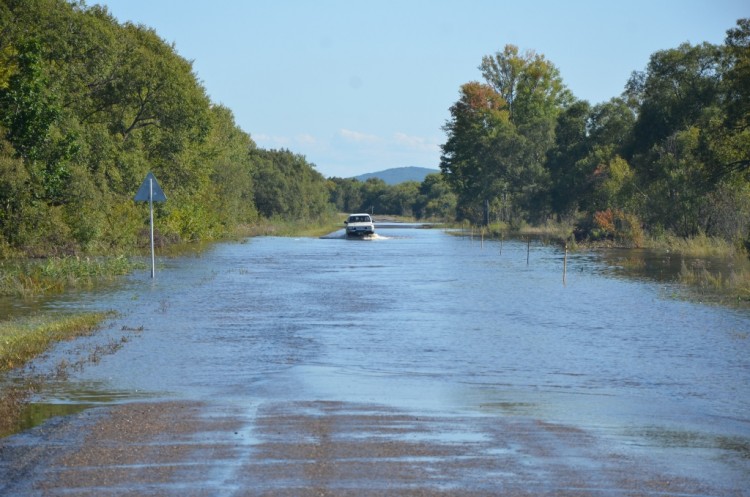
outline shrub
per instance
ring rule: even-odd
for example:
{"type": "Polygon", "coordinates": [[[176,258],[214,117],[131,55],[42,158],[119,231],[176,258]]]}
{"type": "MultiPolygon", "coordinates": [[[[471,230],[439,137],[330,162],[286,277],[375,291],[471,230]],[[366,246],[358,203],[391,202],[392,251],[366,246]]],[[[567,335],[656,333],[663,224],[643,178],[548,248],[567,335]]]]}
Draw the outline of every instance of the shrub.
{"type": "Polygon", "coordinates": [[[629,246],[638,247],[643,246],[645,238],[640,220],[636,215],[617,209],[609,209],[598,211],[586,217],[575,226],[574,233],[576,241],[583,241],[587,240],[593,242],[609,241],[629,246]]]}

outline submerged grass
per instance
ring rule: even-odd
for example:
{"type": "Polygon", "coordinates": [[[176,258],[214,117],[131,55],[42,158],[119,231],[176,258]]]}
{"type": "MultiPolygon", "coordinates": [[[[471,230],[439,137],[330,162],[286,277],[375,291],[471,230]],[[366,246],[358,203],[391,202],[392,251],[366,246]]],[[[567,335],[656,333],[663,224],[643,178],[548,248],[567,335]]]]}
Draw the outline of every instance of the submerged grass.
{"type": "Polygon", "coordinates": [[[655,239],[649,239],[646,245],[649,248],[667,250],[670,252],[692,257],[707,257],[730,258],[740,257],[744,255],[737,245],[723,239],[715,237],[710,237],[702,234],[696,236],[687,238],[668,235],[655,239]]]}
{"type": "MultiPolygon", "coordinates": [[[[746,250],[736,243],[719,238],[702,235],[687,238],[670,235],[663,235],[657,238],[646,239],[642,247],[647,250],[685,258],[689,263],[683,261],[679,274],[674,275],[677,280],[693,298],[714,303],[745,306],[750,304],[750,263],[746,250]]],[[[555,243],[572,250],[593,249],[605,250],[617,247],[616,243],[609,241],[605,243],[576,242],[573,236],[573,226],[563,223],[550,222],[539,226],[522,225],[513,227],[505,223],[494,223],[488,226],[476,226],[466,223],[456,223],[446,227],[453,228],[449,233],[460,236],[468,236],[500,239],[505,238],[525,239],[530,238],[555,243]]],[[[642,256],[635,255],[625,260],[620,260],[617,264],[634,273],[641,271],[647,266],[642,256]]]]}
{"type": "Polygon", "coordinates": [[[117,277],[124,275],[144,265],[124,256],[115,257],[57,257],[40,260],[12,260],[0,261],[0,296],[27,297],[54,292],[59,292],[69,288],[83,288],[92,286],[95,282],[112,280],[117,277]]]}
{"type": "MultiPolygon", "coordinates": [[[[92,334],[112,312],[99,312],[65,315],[53,314],[19,318],[0,322],[0,375],[14,369],[21,368],[34,358],[45,352],[56,342],[92,334]]],[[[20,426],[20,420],[27,407],[32,394],[40,388],[47,380],[44,376],[37,374],[25,375],[17,381],[0,383],[0,437],[16,432],[20,426]]],[[[63,361],[55,370],[55,375],[66,374],[67,363],[63,361]]],[[[94,354],[101,354],[97,349],[88,357],[89,362],[95,360],[94,354]]]]}
{"type": "Polygon", "coordinates": [[[670,235],[650,240],[649,248],[660,250],[679,255],[692,260],[688,265],[683,259],[678,277],[678,281],[687,288],[689,292],[704,300],[725,304],[736,304],[747,305],[750,301],[750,266],[747,252],[737,244],[723,239],[700,234],[696,236],[687,238],[670,235]]]}
{"type": "Polygon", "coordinates": [[[92,334],[111,313],[107,312],[97,312],[95,313],[81,313],[61,316],[57,315],[42,315],[19,318],[0,322],[0,373],[23,366],[32,359],[45,351],[55,342],[92,334]]]}
{"type": "Polygon", "coordinates": [[[487,226],[478,226],[465,223],[455,223],[444,226],[453,230],[448,233],[461,236],[468,235],[493,239],[512,239],[510,238],[523,239],[529,238],[543,240],[547,242],[557,243],[561,246],[568,245],[570,249],[576,246],[573,236],[573,229],[571,225],[564,223],[559,223],[550,221],[542,225],[535,226],[524,224],[517,226],[502,222],[494,222],[487,226]]]}
{"type": "Polygon", "coordinates": [[[750,270],[742,268],[731,268],[726,271],[710,270],[704,266],[688,267],[683,260],[681,267],[679,278],[680,283],[687,286],[702,297],[721,302],[744,303],[750,303],[750,270]]]}

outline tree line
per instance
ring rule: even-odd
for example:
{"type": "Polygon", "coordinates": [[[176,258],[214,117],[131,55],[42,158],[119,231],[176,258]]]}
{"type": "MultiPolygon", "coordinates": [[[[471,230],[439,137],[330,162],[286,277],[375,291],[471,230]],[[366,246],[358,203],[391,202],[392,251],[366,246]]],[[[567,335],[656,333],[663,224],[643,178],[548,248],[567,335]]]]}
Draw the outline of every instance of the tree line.
{"type": "Polygon", "coordinates": [[[750,231],[750,20],[739,20],[722,45],[685,45],[653,54],[645,71],[633,73],[622,95],[597,106],[575,98],[565,86],[556,67],[541,55],[511,46],[480,61],[482,80],[464,84],[445,124],[447,139],[442,148],[440,171],[422,181],[389,186],[381,180],[325,179],[305,157],[288,150],[263,150],[236,123],[230,108],[211,102],[190,64],[148,27],[116,21],[105,7],[63,0],[0,0],[0,256],[122,252],[147,244],[147,208],[132,198],[147,172],[153,171],[170,201],[157,204],[156,227],[159,243],[215,239],[266,219],[319,221],[342,211],[476,221],[500,220],[512,226],[555,219],[574,224],[580,237],[611,238],[637,243],[644,233],[704,234],[748,242],[750,231]]]}
{"type": "Polygon", "coordinates": [[[479,67],[483,80],[464,83],[444,127],[448,138],[442,149],[440,168],[458,198],[457,217],[479,223],[491,218],[512,224],[537,223],[555,219],[575,224],[578,238],[613,239],[639,244],[646,233],[656,237],[666,232],[685,237],[701,234],[750,243],[750,19],[741,19],[727,33],[724,45],[688,44],[654,53],[644,71],[633,72],[622,95],[597,105],[575,98],[564,84],[557,68],[543,56],[508,44],[503,51],[484,57],[479,67]]]}
{"type": "Polygon", "coordinates": [[[338,212],[369,212],[375,214],[385,214],[423,219],[450,220],[455,219],[456,197],[441,174],[428,174],[421,183],[416,181],[407,181],[394,185],[389,185],[382,179],[375,177],[370,178],[363,182],[353,178],[329,178],[330,200],[338,212]]]}
{"type": "Polygon", "coordinates": [[[0,256],[62,254],[121,251],[137,247],[146,241],[147,211],[143,204],[133,203],[133,196],[149,170],[153,172],[168,197],[168,202],[157,204],[156,229],[160,243],[214,239],[264,218],[316,219],[331,213],[327,180],[302,156],[287,150],[264,150],[257,147],[250,135],[239,128],[230,109],[211,102],[188,62],[150,28],[130,23],[119,24],[104,7],[62,0],[0,0],[0,256]]]}

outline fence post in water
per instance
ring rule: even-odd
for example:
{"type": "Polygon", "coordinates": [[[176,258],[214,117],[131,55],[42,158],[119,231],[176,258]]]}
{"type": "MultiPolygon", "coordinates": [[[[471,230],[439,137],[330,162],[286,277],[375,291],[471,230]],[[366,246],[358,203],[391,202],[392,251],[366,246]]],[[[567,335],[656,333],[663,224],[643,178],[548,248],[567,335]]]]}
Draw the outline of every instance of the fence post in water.
{"type": "Polygon", "coordinates": [[[566,271],[567,267],[568,247],[566,242],[565,244],[564,251],[564,255],[563,276],[563,284],[565,287],[566,283],[566,271]]]}
{"type": "Polygon", "coordinates": [[[503,243],[503,233],[501,230],[500,235],[500,255],[502,255],[503,243]]]}
{"type": "Polygon", "coordinates": [[[481,241],[480,246],[483,250],[484,242],[484,228],[482,228],[481,231],[481,241]]]}
{"type": "Polygon", "coordinates": [[[529,264],[530,246],[530,237],[527,237],[527,267],[529,264]]]}

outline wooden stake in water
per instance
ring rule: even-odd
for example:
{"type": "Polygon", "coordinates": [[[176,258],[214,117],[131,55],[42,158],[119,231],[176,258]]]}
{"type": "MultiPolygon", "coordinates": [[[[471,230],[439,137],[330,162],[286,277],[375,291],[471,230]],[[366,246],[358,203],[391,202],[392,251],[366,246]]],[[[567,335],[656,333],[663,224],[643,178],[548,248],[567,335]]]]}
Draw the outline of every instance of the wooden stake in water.
{"type": "Polygon", "coordinates": [[[531,237],[527,238],[527,267],[529,264],[530,246],[530,238],[531,237]]]}
{"type": "Polygon", "coordinates": [[[566,284],[566,271],[567,267],[568,247],[566,242],[564,249],[564,255],[563,276],[563,281],[564,287],[566,284]]]}
{"type": "Polygon", "coordinates": [[[502,232],[500,234],[500,255],[502,255],[503,244],[503,240],[504,236],[502,232]]]}

